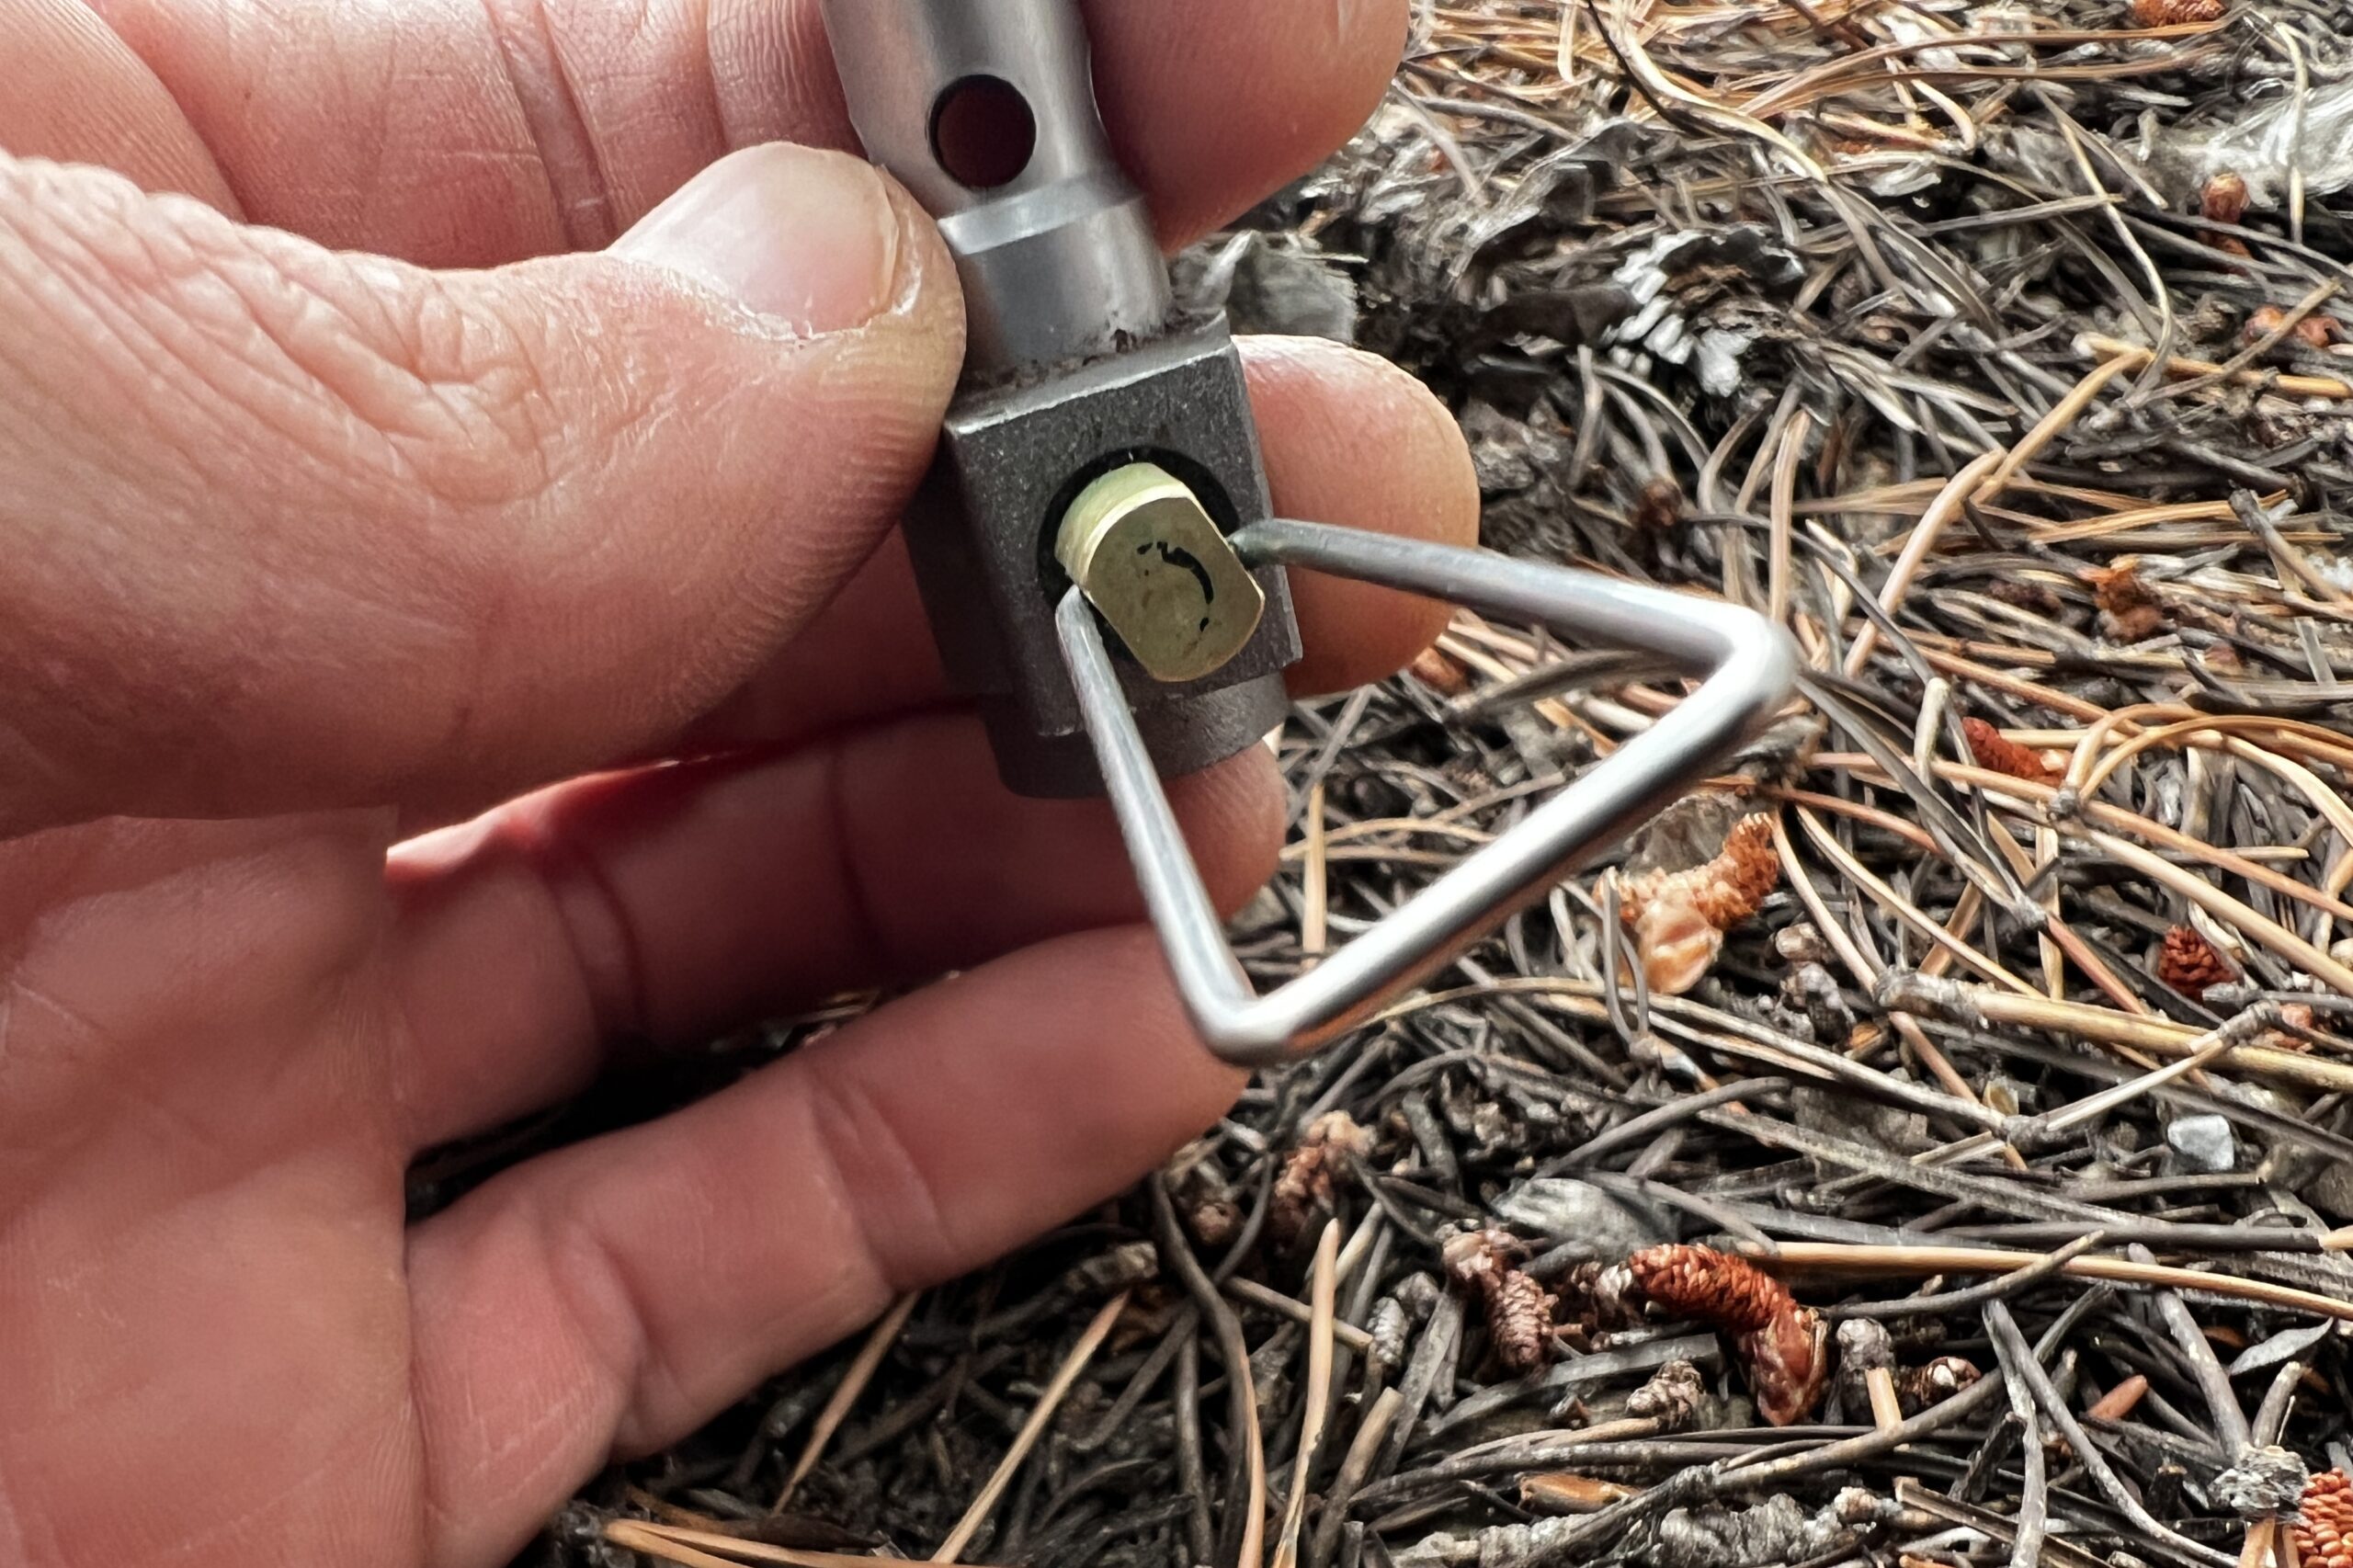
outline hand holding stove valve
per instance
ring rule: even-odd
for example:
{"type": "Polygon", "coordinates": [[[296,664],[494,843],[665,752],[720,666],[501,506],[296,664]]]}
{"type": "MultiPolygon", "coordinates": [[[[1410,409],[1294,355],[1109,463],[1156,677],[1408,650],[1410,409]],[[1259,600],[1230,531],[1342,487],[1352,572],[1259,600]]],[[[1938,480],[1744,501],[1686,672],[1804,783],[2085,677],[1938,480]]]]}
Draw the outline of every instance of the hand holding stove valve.
{"type": "Polygon", "coordinates": [[[1130,845],[1202,1033],[1232,1058],[1273,1056],[1345,1028],[1730,740],[1777,686],[1779,647],[1746,619],[1423,542],[1471,532],[1476,494],[1447,415],[1398,371],[1324,344],[1231,345],[1216,323],[1171,323],[1160,256],[1317,161],[1373,106],[1404,31],[1405,0],[1108,0],[1093,7],[1106,96],[1158,226],[1104,154],[1074,11],[1062,4],[837,5],[833,15],[868,141],[921,203],[855,157],[810,0],[620,8],[594,0],[445,6],[292,0],[0,0],[0,1564],[492,1568],[612,1457],[659,1449],[916,1286],[956,1276],[1120,1188],[1229,1106],[1239,1076],[1200,1051],[1127,877],[1130,845]],[[1247,996],[1214,919],[1266,875],[1279,846],[1279,782],[1252,743],[1281,716],[1288,685],[1363,681],[1410,659],[1440,621],[1327,570],[1715,661],[1737,646],[1757,656],[1395,921],[1264,1003],[1247,996]],[[617,1042],[694,1051],[745,1022],[955,971],[681,1110],[557,1152],[510,1135],[596,1079],[617,1042]],[[1029,124],[1019,163],[931,165],[1002,112],[1029,124]],[[944,455],[907,528],[952,686],[893,527],[936,446],[944,455]],[[1274,521],[1261,449],[1287,504],[1401,538],[1274,521]]]}
{"type": "Polygon", "coordinates": [[[981,700],[1006,782],[1028,793],[1108,792],[1190,1017],[1213,1051],[1237,1063],[1272,1062],[1329,1042],[1424,979],[1707,774],[1788,699],[1797,664],[1787,637],[1761,617],[1728,606],[1475,551],[1273,518],[1240,362],[1221,322],[1179,319],[1141,200],[1112,162],[1097,108],[1086,35],[1075,0],[825,0],[852,117],[870,153],[926,203],[956,255],[972,328],[971,359],[933,476],[906,529],[949,676],[981,700]],[[1570,638],[1657,653],[1709,677],[1690,700],[1347,948],[1269,996],[1256,996],[1231,954],[1159,781],[1241,752],[1281,715],[1284,670],[1301,653],[1285,571],[1290,567],[1354,578],[1544,624],[1570,638]]]}

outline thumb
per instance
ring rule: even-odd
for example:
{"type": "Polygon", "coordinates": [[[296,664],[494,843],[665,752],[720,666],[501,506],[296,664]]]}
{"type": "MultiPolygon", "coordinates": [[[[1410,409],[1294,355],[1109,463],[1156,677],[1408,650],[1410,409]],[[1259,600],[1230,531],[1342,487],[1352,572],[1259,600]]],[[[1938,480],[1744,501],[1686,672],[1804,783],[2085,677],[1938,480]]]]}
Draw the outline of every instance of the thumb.
{"type": "Polygon", "coordinates": [[[584,770],[658,744],[752,673],[872,550],[921,471],[960,367],[963,331],[951,265],[926,219],[876,170],[842,155],[776,144],[737,153],[707,170],[604,254],[538,260],[494,271],[437,274],[380,258],[337,255],[92,169],[0,158],[0,663],[9,685],[0,725],[0,833],[107,815],[210,815],[480,798],[584,770]]]}

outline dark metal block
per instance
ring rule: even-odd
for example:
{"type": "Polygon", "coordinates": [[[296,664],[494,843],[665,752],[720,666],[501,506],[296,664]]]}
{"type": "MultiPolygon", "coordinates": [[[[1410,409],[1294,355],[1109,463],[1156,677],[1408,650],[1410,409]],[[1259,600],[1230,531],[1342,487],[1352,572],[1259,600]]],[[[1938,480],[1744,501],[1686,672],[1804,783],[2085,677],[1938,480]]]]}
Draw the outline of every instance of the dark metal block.
{"type": "MultiPolygon", "coordinates": [[[[1101,361],[966,394],[949,414],[937,463],[907,520],[906,533],[928,613],[952,682],[983,703],[1000,769],[1008,786],[1026,795],[1065,797],[1100,793],[1101,784],[1054,628],[1054,608],[1070,585],[1052,557],[1051,539],[1063,513],[1086,484],[1117,466],[1142,460],[1159,463],[1192,487],[1226,534],[1267,517],[1271,506],[1241,363],[1222,321],[1202,324],[1101,361]]],[[[1279,722],[1287,704],[1281,676],[1302,651],[1284,574],[1268,567],[1255,574],[1268,597],[1264,620],[1240,654],[1211,676],[1184,685],[1161,685],[1120,652],[1118,672],[1157,767],[1169,776],[1191,772],[1240,752],[1279,722]]]]}

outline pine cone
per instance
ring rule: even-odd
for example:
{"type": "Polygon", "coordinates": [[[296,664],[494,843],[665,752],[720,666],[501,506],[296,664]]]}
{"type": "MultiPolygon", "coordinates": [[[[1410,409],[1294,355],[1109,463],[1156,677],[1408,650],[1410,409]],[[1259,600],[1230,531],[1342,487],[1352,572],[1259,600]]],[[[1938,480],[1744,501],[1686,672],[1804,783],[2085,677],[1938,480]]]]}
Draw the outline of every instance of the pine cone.
{"type": "Polygon", "coordinates": [[[2206,182],[2200,192],[2200,215],[2212,222],[2236,225],[2245,214],[2249,199],[2249,189],[2245,178],[2234,172],[2226,170],[2216,174],[2206,182]]]}
{"type": "Polygon", "coordinates": [[[1818,1403],[1827,1375],[1826,1330],[1818,1313],[1798,1303],[1781,1282],[1742,1259],[1700,1245],[1672,1244],[1648,1248],[1629,1257],[1627,1267],[1646,1299],[1669,1316],[1706,1323],[1730,1334],[1748,1372],[1759,1412],[1772,1425],[1788,1426],[1802,1419],[1818,1403]]]}
{"type": "Polygon", "coordinates": [[[1662,995],[1680,995],[1689,991],[1711,969],[1728,930],[1754,915],[1779,882],[1781,869],[1768,813],[1745,816],[1732,828],[1719,855],[1702,865],[1677,872],[1654,872],[1628,881],[1621,889],[1620,917],[1632,928],[1646,985],[1662,995]]]}
{"type": "Polygon", "coordinates": [[[2300,1519],[2290,1529],[2302,1568],[2353,1568],[2353,1479],[2341,1470],[2332,1470],[2314,1474],[2306,1485],[2302,1500],[2300,1519]]]}
{"type": "Polygon", "coordinates": [[[1688,1424],[1706,1395],[1706,1387],[1697,1369],[1689,1361],[1675,1360],[1661,1368],[1645,1384],[1628,1397],[1626,1414],[1636,1418],[1655,1418],[1663,1423],[1666,1430],[1677,1430],[1688,1424]]]}
{"type": "Polygon", "coordinates": [[[1587,1261],[1574,1266],[1562,1280],[1561,1301],[1573,1313],[1572,1324],[1580,1337],[1588,1341],[1605,1333],[1632,1327],[1642,1320],[1638,1291],[1627,1265],[1587,1261]]]}
{"type": "Polygon", "coordinates": [[[2226,13],[2225,0],[2131,0],[2131,17],[2135,28],[2149,28],[2218,20],[2226,13]]]}
{"type": "Polygon", "coordinates": [[[1646,1299],[1670,1317],[1702,1322],[1733,1333],[1753,1332],[1798,1306],[1785,1285],[1745,1260],[1699,1245],[1665,1244],[1639,1251],[1628,1259],[1628,1267],[1646,1299]]]}
{"type": "Polygon", "coordinates": [[[1812,1412],[1821,1397],[1827,1376],[1828,1358],[1824,1353],[1825,1327],[1818,1313],[1802,1306],[1776,1318],[1756,1332],[1736,1336],[1734,1344],[1746,1364],[1758,1411],[1771,1426],[1789,1426],[1801,1421],[1812,1412]]]}
{"type": "MultiPolygon", "coordinates": [[[[2343,324],[2333,316],[2314,312],[2298,319],[2289,332],[2294,339],[2310,348],[2324,348],[2340,340],[2343,335],[2343,324]]],[[[2248,344],[2256,343],[2279,330],[2287,320],[2287,312],[2276,305],[2264,305],[2250,314],[2242,332],[2242,339],[2248,344]]]]}
{"type": "Polygon", "coordinates": [[[2003,735],[1992,723],[1973,716],[1961,722],[1973,761],[1981,767],[2018,778],[2042,783],[2057,782],[2057,777],[2041,756],[2003,735]]]}
{"type": "Polygon", "coordinates": [[[1513,1267],[1509,1259],[1519,1252],[1519,1244],[1506,1231],[1488,1230],[1459,1233],[1447,1241],[1441,1253],[1446,1267],[1457,1280],[1478,1290],[1484,1305],[1486,1327],[1498,1361],[1514,1374],[1529,1372],[1547,1363],[1552,1347],[1555,1297],[1532,1277],[1513,1267]]]}
{"type": "Polygon", "coordinates": [[[2201,1001],[2208,987],[2229,983],[2236,977],[2234,970],[2205,937],[2188,925],[2177,925],[2166,931],[2158,962],[2158,979],[2194,1002],[2201,1001]]]}
{"type": "Polygon", "coordinates": [[[1330,1210],[1335,1200],[1336,1174],[1346,1167],[1346,1156],[1369,1153],[1372,1136],[1343,1110],[1323,1114],[1310,1124],[1277,1177],[1269,1202],[1268,1223],[1277,1241],[1287,1246],[1302,1235],[1312,1216],[1330,1210]]]}
{"type": "Polygon", "coordinates": [[[1984,1375],[1974,1364],[1959,1356],[1944,1356],[1898,1372],[1895,1381],[1899,1406],[1907,1416],[1931,1407],[1975,1384],[1984,1375]]]}
{"type": "Polygon", "coordinates": [[[1651,904],[1635,926],[1636,953],[1647,989],[1655,995],[1672,996],[1685,995],[1711,972],[1723,946],[1724,933],[1688,904],[1674,899],[1663,899],[1651,904]]]}
{"type": "Polygon", "coordinates": [[[1768,812],[1743,817],[1727,835],[1722,850],[1706,864],[1681,871],[1652,874],[1630,880],[1621,890],[1621,916],[1630,924],[1637,924],[1654,903],[1672,902],[1686,905],[1721,933],[1755,915],[1779,881],[1780,863],[1773,843],[1772,818],[1768,812]]]}
{"type": "Polygon", "coordinates": [[[1508,1269],[1500,1274],[1486,1298],[1488,1332],[1501,1365],[1513,1373],[1525,1373],[1545,1365],[1550,1358],[1554,1298],[1532,1277],[1518,1269],[1508,1269]]]}
{"type": "Polygon", "coordinates": [[[2090,569],[2084,574],[2094,589],[2096,599],[2103,617],[2102,631],[2115,642],[2131,644],[2148,640],[2165,629],[2165,615],[2157,595],[2131,566],[2090,569]]]}

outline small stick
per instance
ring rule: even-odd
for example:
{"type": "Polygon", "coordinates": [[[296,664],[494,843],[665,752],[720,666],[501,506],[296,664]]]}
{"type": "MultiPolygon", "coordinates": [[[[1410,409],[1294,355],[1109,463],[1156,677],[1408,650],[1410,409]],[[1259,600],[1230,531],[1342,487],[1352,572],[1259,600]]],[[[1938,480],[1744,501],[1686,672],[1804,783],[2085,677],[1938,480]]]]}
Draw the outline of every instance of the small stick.
{"type": "MultiPolygon", "coordinates": [[[[1880,597],[1880,608],[1892,618],[1900,607],[1921,566],[1952,519],[1961,514],[1964,506],[1988,485],[1988,477],[2003,461],[2004,454],[1995,451],[1984,453],[1955,476],[1931,503],[1915,526],[1880,597]]],[[[1850,678],[1860,675],[1879,643],[1878,622],[1867,618],[1850,648],[1843,670],[1850,678]]]]}
{"type": "Polygon", "coordinates": [[[893,1560],[867,1555],[797,1550],[680,1527],[618,1519],[606,1528],[606,1539],[627,1549],[665,1558],[686,1568],[737,1568],[740,1563],[773,1564],[778,1568],[871,1568],[871,1564],[893,1560]]]}
{"type": "Polygon", "coordinates": [[[1768,618],[1777,626],[1787,622],[1791,600],[1791,565],[1795,478],[1803,446],[1811,431],[1811,415],[1802,407],[1795,409],[1777,449],[1772,476],[1769,547],[1768,618]]]}
{"type": "Polygon", "coordinates": [[[1328,867],[1324,780],[1319,778],[1311,789],[1305,807],[1306,842],[1303,877],[1301,949],[1310,961],[1324,953],[1328,946],[1328,867]]]}
{"type": "MultiPolygon", "coordinates": [[[[2167,375],[2186,377],[2219,377],[2235,385],[2261,387],[2289,396],[2342,399],[2353,398],[2353,384],[2333,378],[2290,374],[2274,375],[2252,369],[2225,374],[2222,366],[2214,362],[2177,355],[2168,357],[2165,369],[2167,375]]],[[[2086,334],[2077,342],[2094,356],[2112,357],[2130,369],[2138,369],[2155,358],[2153,350],[2100,335],[2086,334]]]]}
{"type": "Polygon", "coordinates": [[[2235,1568],[2232,1557],[2188,1539],[2156,1520],[2092,1445],[2048,1373],[2020,1333],[2004,1303],[1988,1303],[1984,1319],[2002,1358],[2006,1373],[2023,1379],[2040,1410],[2069,1443],[2076,1460],[2107,1497],[2139,1531],[2198,1560],[2235,1568]]]}
{"type": "Polygon", "coordinates": [[[1300,1538],[1304,1523],[1313,1466],[1324,1434],[1329,1401],[1336,1314],[1336,1293],[1339,1221],[1328,1221],[1316,1248],[1312,1271],[1307,1381],[1301,1432],[1291,1471],[1290,1494],[1273,1561],[1273,1568],[1297,1568],[1300,1538]]]}
{"type": "Polygon", "coordinates": [[[2168,1083],[2216,1062],[2278,1024],[2280,1011],[2277,1004],[2259,1004],[2230,1017],[2202,1039],[2190,1042],[2188,1053],[2164,1066],[2092,1094],[2029,1121],[2046,1134],[2059,1132],[2094,1119],[2168,1083]]]}
{"type": "MultiPolygon", "coordinates": [[[[1222,1282],[1222,1290],[1236,1301],[1273,1312],[1301,1324],[1313,1324],[1313,1308],[1296,1299],[1256,1281],[1234,1276],[1222,1282]]],[[[1336,1337],[1354,1353],[1364,1354],[1373,1346],[1372,1335],[1345,1321],[1336,1320],[1332,1329],[1336,1337]]]]}
{"type": "Polygon", "coordinates": [[[1310,1568],[1324,1568],[1333,1560],[1352,1499],[1371,1473],[1381,1449],[1404,1403],[1400,1390],[1384,1388],[1362,1422],[1330,1487],[1311,1547],[1310,1568]]]}
{"type": "MultiPolygon", "coordinates": [[[[1990,1339],[2005,1375],[2005,1384],[2013,1417],[2020,1426],[2024,1478],[2018,1512],[2013,1522],[2011,1568],[2035,1568],[2041,1560],[2047,1528],[2047,1457],[2040,1420],[2020,1361],[2032,1358],[2032,1350],[2014,1335],[2006,1336],[1996,1333],[1990,1339]]],[[[1988,1303],[1988,1312],[2001,1309],[1998,1303],[1988,1303]]]]}
{"type": "MultiPolygon", "coordinates": [[[[2339,279],[2329,278],[2316,286],[2285,313],[2275,325],[2254,342],[2245,345],[2218,369],[2225,375],[2245,369],[2281,343],[2296,326],[2336,294],[2343,285],[2339,279]]],[[[2211,383],[2201,379],[2178,384],[2172,390],[2175,394],[2201,389],[2211,383]]]]}
{"type": "MultiPolygon", "coordinates": [[[[2097,1044],[2182,1056],[2192,1051],[2202,1031],[2161,1018],[2135,1017],[2111,1009],[2036,996],[2025,996],[1955,982],[1892,971],[1878,989],[1881,1004],[1899,1013],[1918,1014],[1963,1023],[2013,1026],[2044,1030],[2097,1044]]],[[[2268,1046],[2239,1045],[2212,1064],[2333,1092],[2353,1092],[2353,1064],[2319,1059],[2268,1046]]]]}
{"type": "MultiPolygon", "coordinates": [[[[1897,1477],[1892,1491],[1896,1501],[1906,1509],[1938,1522],[1964,1527],[2000,1543],[2014,1543],[2017,1532],[2013,1519],[1959,1501],[1924,1486],[1911,1476],[1897,1477]]],[[[2063,1540],[2044,1540],[2040,1561],[2050,1568],[2108,1568],[2107,1560],[2063,1540]]],[[[1943,1563],[1943,1558],[1924,1558],[1905,1553],[1898,1559],[1904,1568],[1927,1568],[1943,1563]]]]}
{"type": "MultiPolygon", "coordinates": [[[[2226,1372],[2190,1307],[2176,1292],[2168,1290],[2156,1294],[2156,1306],[2199,1388],[2214,1424],[2215,1435],[2228,1453],[2234,1454],[2251,1446],[2253,1430],[2226,1372]]],[[[2135,1262],[2154,1262],[2153,1255],[2143,1246],[2135,1245],[2128,1250],[2135,1262]]]]}
{"type": "Polygon", "coordinates": [[[1693,1505],[1721,1496],[1746,1494],[1803,1476],[1850,1468],[1966,1421],[2004,1387],[2005,1380],[1997,1371],[1886,1431],[1876,1430],[1791,1452],[1785,1444],[1768,1450],[1773,1457],[1747,1460],[1746,1455],[1710,1468],[1691,1468],[1641,1493],[1608,1505],[1548,1543],[1548,1561],[1582,1562],[1599,1556],[1597,1547],[1619,1536],[1630,1524],[1668,1507],[1693,1505]]]}
{"type": "Polygon", "coordinates": [[[938,1563],[954,1563],[983,1525],[1075,1381],[1125,1310],[1129,1298],[1124,1292],[1108,1302],[1097,1314],[1055,1374],[1015,1438],[1013,1445],[957,1526],[929,1561],[938,1563]]]}
{"type": "Polygon", "coordinates": [[[709,1554],[656,1532],[653,1528],[634,1520],[614,1520],[603,1531],[605,1539],[612,1544],[677,1564],[682,1568],[739,1568],[738,1562],[709,1554]]]}
{"type": "Polygon", "coordinates": [[[1872,1367],[1866,1372],[1865,1382],[1875,1426],[1883,1434],[1900,1426],[1904,1419],[1891,1369],[1884,1367],[1872,1367]]]}
{"type": "MultiPolygon", "coordinates": [[[[1927,1275],[1955,1273],[2004,1273],[2040,1262],[2043,1255],[2002,1249],[1942,1246],[1876,1246],[1847,1244],[1791,1242],[1765,1246],[1744,1243],[1740,1253],[1768,1270],[1822,1270],[1846,1273],[1927,1275]]],[[[2255,1301],[2333,1321],[2353,1322],[2353,1302],[2267,1281],[2134,1260],[2103,1256],[2084,1256],[2068,1261],[2059,1271],[2071,1277],[2186,1290],[2255,1301]]]]}
{"type": "MultiPolygon", "coordinates": [[[[2303,584],[2318,599],[2341,610],[2353,605],[2353,596],[2339,588],[2312,564],[2293,542],[2290,541],[2250,491],[2237,490],[2230,499],[2236,517],[2261,539],[2271,554],[2284,587],[2290,574],[2303,584]]],[[[2325,670],[2318,672],[2327,679],[2325,670]]]]}
{"type": "Polygon", "coordinates": [[[783,1513],[799,1484],[811,1472],[906,1324],[918,1300],[917,1292],[904,1294],[872,1331],[813,1425],[810,1437],[769,1511],[771,1517],[783,1513]]]}
{"type": "Polygon", "coordinates": [[[2105,1242],[2103,1233],[2095,1232],[2077,1238],[2049,1256],[1976,1286],[1927,1296],[1916,1296],[1895,1301],[1848,1304],[1829,1308],[1824,1314],[1836,1322],[1850,1317],[1880,1319],[1949,1313],[1995,1300],[2006,1300],[2063,1270],[2066,1265],[2105,1242]]]}

